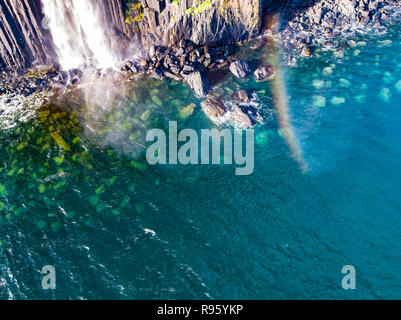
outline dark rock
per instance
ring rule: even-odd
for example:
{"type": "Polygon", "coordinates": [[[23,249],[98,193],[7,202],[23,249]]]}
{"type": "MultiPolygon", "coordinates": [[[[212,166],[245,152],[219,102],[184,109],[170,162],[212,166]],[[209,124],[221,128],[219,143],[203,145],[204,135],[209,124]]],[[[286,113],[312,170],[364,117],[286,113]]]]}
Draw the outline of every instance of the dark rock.
{"type": "Polygon", "coordinates": [[[196,63],[197,62],[199,58],[196,52],[197,51],[193,51],[189,56],[189,61],[193,63],[196,63]]]}
{"type": "Polygon", "coordinates": [[[198,62],[199,63],[203,65],[206,58],[205,55],[203,55],[199,57],[198,62]]]}
{"type": "Polygon", "coordinates": [[[302,47],[300,54],[301,57],[311,57],[312,53],[312,51],[310,47],[306,45],[302,47]]]}
{"type": "Polygon", "coordinates": [[[194,50],[194,51],[198,58],[202,56],[204,53],[204,49],[202,48],[198,48],[194,50]]]}
{"type": "Polygon", "coordinates": [[[201,106],[204,111],[212,120],[216,120],[221,117],[225,115],[227,111],[226,106],[225,108],[224,103],[217,99],[213,98],[205,100],[201,104],[201,106]]]}
{"type": "Polygon", "coordinates": [[[185,52],[184,48],[181,48],[177,49],[177,50],[175,54],[178,56],[182,56],[185,52]]]}
{"type": "Polygon", "coordinates": [[[164,77],[164,72],[166,71],[161,68],[156,68],[152,74],[153,77],[159,80],[162,80],[164,77]]]}
{"type": "Polygon", "coordinates": [[[164,73],[164,77],[165,76],[172,79],[176,81],[181,81],[183,78],[181,76],[168,71],[165,71],[164,73]]]}
{"type": "Polygon", "coordinates": [[[257,110],[253,105],[247,105],[243,106],[241,105],[240,107],[243,112],[251,118],[252,122],[252,123],[256,124],[258,122],[262,124],[264,124],[263,118],[257,110]]]}
{"type": "Polygon", "coordinates": [[[218,69],[225,68],[229,66],[228,62],[223,60],[222,62],[217,63],[217,65],[216,65],[218,69]]]}
{"type": "Polygon", "coordinates": [[[195,46],[193,45],[189,45],[191,46],[186,47],[185,52],[188,53],[192,52],[195,48],[195,46]]]}
{"type": "Polygon", "coordinates": [[[170,50],[169,48],[161,47],[161,46],[156,48],[156,57],[158,61],[160,61],[164,59],[170,52],[170,50]]]}
{"type": "Polygon", "coordinates": [[[242,60],[237,60],[230,64],[230,70],[234,75],[240,79],[244,78],[251,73],[251,70],[247,62],[246,62],[242,60]]]}
{"type": "Polygon", "coordinates": [[[185,64],[182,69],[183,73],[184,72],[190,73],[195,71],[195,67],[192,65],[185,64]]]}
{"type": "Polygon", "coordinates": [[[253,50],[259,50],[263,48],[265,46],[266,42],[267,42],[265,37],[261,37],[263,38],[258,39],[256,43],[250,48],[253,50]]]}
{"type": "Polygon", "coordinates": [[[209,84],[207,79],[203,73],[199,72],[194,72],[184,78],[189,85],[194,91],[197,96],[201,97],[205,97],[209,91],[209,84]]]}
{"type": "Polygon", "coordinates": [[[71,83],[72,85],[76,85],[80,82],[80,78],[77,76],[76,76],[72,78],[71,83]]]}
{"type": "Polygon", "coordinates": [[[181,72],[181,68],[179,66],[175,65],[173,65],[169,66],[170,73],[171,72],[177,75],[181,72]]]}
{"type": "Polygon", "coordinates": [[[191,40],[183,39],[180,41],[178,46],[181,48],[186,48],[190,46],[193,46],[194,44],[191,40]]]}
{"type": "Polygon", "coordinates": [[[248,103],[250,100],[248,93],[246,90],[241,90],[231,95],[231,99],[237,102],[246,103],[248,103]]]}
{"type": "Polygon", "coordinates": [[[53,62],[56,55],[53,47],[49,30],[45,29],[41,27],[43,18],[41,1],[35,0],[26,1],[6,0],[1,0],[0,5],[0,69],[9,68],[14,70],[28,67],[34,63],[47,64],[53,62]]]}
{"type": "Polygon", "coordinates": [[[270,65],[266,65],[258,68],[254,73],[256,80],[260,81],[271,80],[273,77],[275,73],[274,67],[270,65]]]}
{"type": "Polygon", "coordinates": [[[212,62],[212,60],[210,56],[208,53],[206,56],[205,54],[205,56],[202,63],[206,68],[209,67],[212,62]],[[209,55],[209,57],[207,56],[208,55],[209,55]]]}
{"type": "Polygon", "coordinates": [[[339,0],[311,1],[303,7],[304,1],[293,1],[293,9],[288,14],[287,18],[290,19],[285,27],[280,33],[284,47],[291,49],[296,49],[296,52],[300,52],[302,56],[308,57],[313,53],[312,49],[314,45],[326,44],[326,48],[332,46],[327,40],[332,39],[334,44],[338,38],[348,34],[352,35],[355,29],[363,29],[368,31],[374,28],[375,32],[385,24],[383,16],[384,11],[393,7],[395,2],[391,1],[363,0],[339,0]],[[306,38],[311,35],[315,37],[310,41],[306,38]]]}

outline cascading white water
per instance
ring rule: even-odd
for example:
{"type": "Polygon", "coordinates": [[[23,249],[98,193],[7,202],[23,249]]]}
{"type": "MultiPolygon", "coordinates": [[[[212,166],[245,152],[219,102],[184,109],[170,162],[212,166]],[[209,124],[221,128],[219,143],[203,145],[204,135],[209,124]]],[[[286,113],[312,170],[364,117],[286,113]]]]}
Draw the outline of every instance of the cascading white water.
{"type": "Polygon", "coordinates": [[[87,63],[94,63],[97,67],[106,69],[114,67],[117,62],[116,55],[112,52],[110,41],[106,35],[105,28],[102,24],[105,18],[101,16],[97,0],[41,0],[43,5],[43,10],[48,20],[48,23],[58,55],[60,65],[65,69],[71,69],[87,63]]]}

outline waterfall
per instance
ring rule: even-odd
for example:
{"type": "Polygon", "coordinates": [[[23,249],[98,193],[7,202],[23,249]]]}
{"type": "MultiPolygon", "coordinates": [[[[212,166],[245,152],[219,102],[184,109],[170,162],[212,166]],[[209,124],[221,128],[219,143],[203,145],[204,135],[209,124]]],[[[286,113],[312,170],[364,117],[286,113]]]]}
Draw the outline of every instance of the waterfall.
{"type": "Polygon", "coordinates": [[[43,5],[43,12],[47,18],[47,23],[53,38],[57,53],[60,65],[65,69],[69,69],[76,68],[84,64],[93,64],[100,68],[111,68],[115,66],[118,60],[111,47],[111,40],[105,32],[107,29],[104,24],[106,19],[101,13],[98,4],[98,0],[41,0],[43,5]]]}

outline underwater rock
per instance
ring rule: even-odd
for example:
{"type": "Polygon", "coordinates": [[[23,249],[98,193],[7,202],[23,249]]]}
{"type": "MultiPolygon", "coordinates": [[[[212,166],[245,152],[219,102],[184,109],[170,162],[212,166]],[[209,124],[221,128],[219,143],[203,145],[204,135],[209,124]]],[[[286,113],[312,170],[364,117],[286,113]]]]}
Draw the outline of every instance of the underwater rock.
{"type": "Polygon", "coordinates": [[[329,67],[325,67],[322,71],[322,75],[324,76],[328,76],[333,74],[333,68],[329,67]]]}
{"type": "Polygon", "coordinates": [[[251,70],[247,62],[246,62],[242,60],[238,60],[231,63],[229,68],[230,70],[237,78],[242,79],[244,78],[251,73],[251,70]]]}
{"type": "Polygon", "coordinates": [[[274,67],[270,65],[266,65],[258,68],[254,73],[256,80],[261,81],[271,80],[274,77],[275,73],[274,67]]]}
{"type": "Polygon", "coordinates": [[[330,100],[332,101],[330,101],[332,105],[337,105],[344,104],[346,101],[344,97],[339,97],[335,96],[330,100]]]}
{"type": "Polygon", "coordinates": [[[190,104],[190,105],[182,107],[179,108],[179,114],[180,118],[185,119],[191,116],[193,113],[196,107],[197,106],[193,103],[190,104]]]}
{"type": "Polygon", "coordinates": [[[313,97],[313,101],[312,105],[317,108],[322,108],[326,106],[326,98],[323,96],[318,95],[314,95],[313,97]]]}

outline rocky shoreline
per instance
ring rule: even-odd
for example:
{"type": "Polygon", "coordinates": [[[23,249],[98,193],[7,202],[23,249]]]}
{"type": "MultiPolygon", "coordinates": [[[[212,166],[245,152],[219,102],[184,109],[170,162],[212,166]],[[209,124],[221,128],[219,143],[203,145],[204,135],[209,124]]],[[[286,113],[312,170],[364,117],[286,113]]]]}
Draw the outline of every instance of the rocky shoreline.
{"type": "MultiPolygon", "coordinates": [[[[119,72],[123,80],[135,81],[146,74],[160,80],[167,78],[177,81],[184,81],[190,86],[199,98],[208,98],[201,105],[207,115],[216,123],[228,113],[237,127],[244,128],[251,127],[262,121],[260,116],[255,108],[247,104],[250,100],[247,92],[241,91],[236,93],[237,99],[229,98],[233,107],[229,109],[225,107],[224,98],[211,95],[212,88],[206,75],[217,70],[228,70],[238,78],[244,78],[252,74],[257,81],[271,80],[274,76],[274,67],[269,65],[261,65],[252,71],[248,63],[234,57],[239,45],[209,46],[196,44],[190,40],[181,40],[176,45],[168,47],[160,46],[152,46],[144,58],[132,60],[127,60],[122,66],[119,72]]],[[[378,33],[386,32],[386,25],[392,16],[396,13],[399,6],[396,1],[391,0],[383,1],[361,0],[328,0],[309,5],[303,10],[288,8],[281,13],[281,18],[277,18],[277,14],[272,11],[270,26],[260,35],[251,49],[259,50],[273,41],[281,40],[282,45],[288,58],[287,62],[292,63],[299,57],[312,57],[317,47],[326,50],[337,50],[337,54],[341,54],[340,42],[356,32],[365,32],[373,30],[378,33]]],[[[28,96],[36,92],[50,91],[59,88],[72,88],[80,84],[83,72],[78,69],[64,71],[54,64],[49,66],[39,66],[24,70],[11,73],[1,72],[0,77],[0,95],[10,93],[28,96]]],[[[102,71],[93,69],[93,73],[101,75],[102,71]]]]}
{"type": "Polygon", "coordinates": [[[331,0],[327,1],[319,2],[303,11],[298,12],[288,22],[280,34],[281,39],[285,49],[303,57],[307,57],[312,55],[316,47],[326,50],[341,50],[340,46],[341,42],[352,36],[356,33],[362,33],[373,32],[381,34],[386,32],[388,24],[400,8],[399,3],[393,0],[380,1],[374,0],[331,0]]]}

